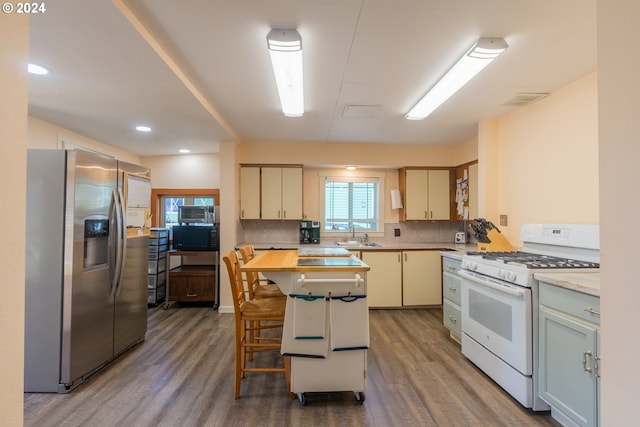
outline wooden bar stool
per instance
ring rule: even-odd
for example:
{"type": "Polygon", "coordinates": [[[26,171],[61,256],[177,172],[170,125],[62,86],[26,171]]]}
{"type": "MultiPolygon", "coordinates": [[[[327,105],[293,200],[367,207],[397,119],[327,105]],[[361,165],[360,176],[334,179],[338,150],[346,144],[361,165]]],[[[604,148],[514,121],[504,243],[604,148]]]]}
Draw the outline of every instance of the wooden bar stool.
{"type": "MultiPolygon", "coordinates": [[[[279,287],[276,284],[270,283],[266,279],[261,280],[257,272],[246,272],[247,286],[250,299],[256,299],[277,297],[284,298],[286,297],[281,291],[279,287]]],[[[245,264],[247,263],[255,257],[255,250],[253,245],[245,245],[239,248],[240,253],[245,264]]]]}
{"type": "Polygon", "coordinates": [[[223,259],[227,267],[231,286],[231,290],[233,298],[236,334],[235,345],[236,362],[235,371],[235,387],[234,396],[237,400],[240,396],[240,383],[246,372],[285,372],[288,390],[290,387],[290,358],[285,356],[283,368],[277,367],[247,367],[247,352],[279,351],[281,347],[281,337],[272,337],[264,336],[260,333],[266,329],[281,328],[284,321],[286,299],[278,298],[268,298],[247,300],[243,283],[239,260],[235,251],[230,251],[223,259]],[[252,335],[252,339],[247,338],[248,333],[252,335]]]}

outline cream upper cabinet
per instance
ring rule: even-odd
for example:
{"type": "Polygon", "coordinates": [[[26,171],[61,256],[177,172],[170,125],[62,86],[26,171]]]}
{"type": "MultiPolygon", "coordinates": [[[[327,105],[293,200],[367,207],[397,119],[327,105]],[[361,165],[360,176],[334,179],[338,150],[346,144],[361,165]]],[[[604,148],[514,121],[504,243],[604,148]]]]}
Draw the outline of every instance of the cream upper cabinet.
{"type": "Polygon", "coordinates": [[[240,219],[260,219],[260,167],[240,167],[240,219]]]}
{"type": "Polygon", "coordinates": [[[404,203],[405,215],[405,219],[427,219],[428,205],[428,179],[427,170],[405,170],[405,198],[404,203]]]}
{"type": "Polygon", "coordinates": [[[282,168],[272,167],[262,167],[261,198],[261,203],[262,219],[282,219],[282,168]]]}
{"type": "Polygon", "coordinates": [[[262,167],[261,188],[261,203],[262,219],[291,219],[298,220],[302,219],[302,168],[298,167],[262,167]]]}
{"type": "Polygon", "coordinates": [[[441,257],[439,251],[431,250],[419,251],[403,251],[402,282],[403,306],[441,305],[442,301],[441,257]]]}
{"type": "Polygon", "coordinates": [[[428,170],[428,201],[429,219],[450,220],[450,172],[447,170],[428,170]]]}
{"type": "Polygon", "coordinates": [[[401,218],[405,220],[450,220],[450,171],[445,169],[403,169],[400,173],[401,188],[404,188],[404,214],[401,218]]]}
{"type": "Polygon", "coordinates": [[[303,202],[302,198],[303,190],[303,185],[302,168],[297,167],[295,168],[282,168],[282,207],[284,219],[303,219],[303,202]]]}

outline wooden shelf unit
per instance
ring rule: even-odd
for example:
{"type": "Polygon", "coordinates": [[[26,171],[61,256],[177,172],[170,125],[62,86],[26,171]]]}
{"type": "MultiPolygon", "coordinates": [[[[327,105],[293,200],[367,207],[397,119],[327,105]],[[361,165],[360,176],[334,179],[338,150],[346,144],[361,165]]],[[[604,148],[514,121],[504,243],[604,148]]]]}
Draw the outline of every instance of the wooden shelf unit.
{"type": "Polygon", "coordinates": [[[171,257],[181,257],[180,265],[170,269],[167,278],[167,296],[164,308],[167,309],[170,303],[175,301],[186,302],[213,302],[213,308],[217,309],[219,302],[219,251],[182,251],[172,250],[167,254],[171,257]],[[183,257],[213,257],[213,264],[183,264],[183,257]]]}

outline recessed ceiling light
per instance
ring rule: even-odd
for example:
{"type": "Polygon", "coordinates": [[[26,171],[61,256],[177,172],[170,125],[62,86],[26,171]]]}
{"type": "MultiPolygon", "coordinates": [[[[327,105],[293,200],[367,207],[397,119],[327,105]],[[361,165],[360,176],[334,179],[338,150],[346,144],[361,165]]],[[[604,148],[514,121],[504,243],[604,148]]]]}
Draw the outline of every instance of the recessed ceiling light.
{"type": "Polygon", "coordinates": [[[45,68],[39,65],[38,65],[30,63],[28,65],[28,72],[32,74],[41,75],[45,75],[49,73],[49,71],[45,68]]]}
{"type": "Polygon", "coordinates": [[[179,152],[182,153],[189,153],[192,151],[188,149],[180,149],[179,152]]]}
{"type": "Polygon", "coordinates": [[[136,126],[135,130],[142,132],[150,132],[152,129],[150,127],[142,125],[136,126]]]}

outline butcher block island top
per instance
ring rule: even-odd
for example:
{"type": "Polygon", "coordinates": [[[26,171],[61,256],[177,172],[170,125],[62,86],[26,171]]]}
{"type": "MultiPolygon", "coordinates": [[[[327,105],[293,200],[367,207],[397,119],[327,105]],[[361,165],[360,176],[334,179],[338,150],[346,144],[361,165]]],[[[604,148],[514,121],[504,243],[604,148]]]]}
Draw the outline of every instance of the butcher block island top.
{"type": "Polygon", "coordinates": [[[299,256],[298,250],[275,250],[262,252],[253,259],[241,267],[242,271],[269,272],[296,272],[300,273],[313,272],[363,272],[371,270],[369,266],[354,256],[342,257],[344,256],[320,256],[316,257],[304,256],[299,256]]]}

